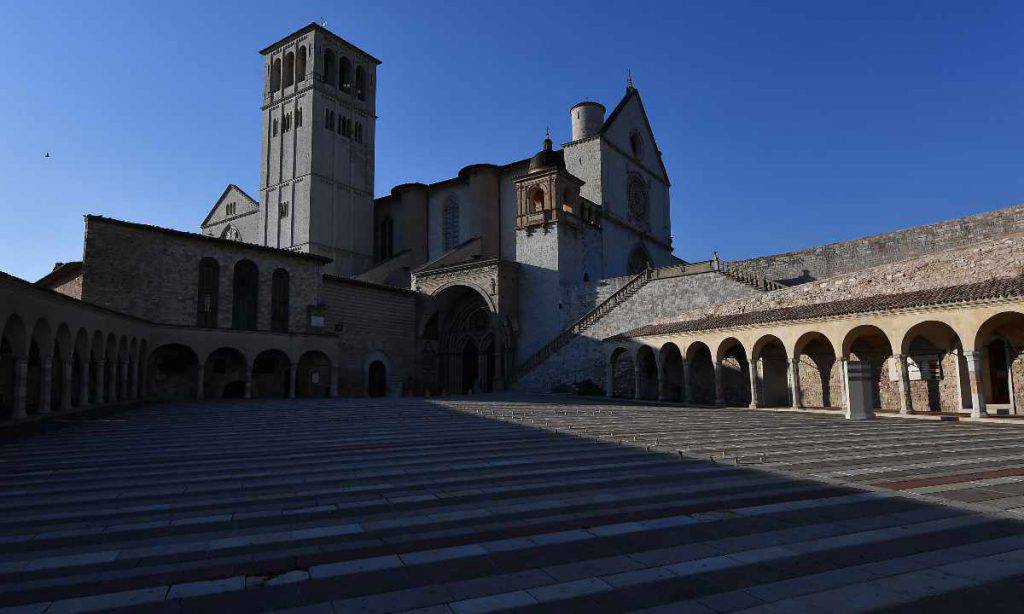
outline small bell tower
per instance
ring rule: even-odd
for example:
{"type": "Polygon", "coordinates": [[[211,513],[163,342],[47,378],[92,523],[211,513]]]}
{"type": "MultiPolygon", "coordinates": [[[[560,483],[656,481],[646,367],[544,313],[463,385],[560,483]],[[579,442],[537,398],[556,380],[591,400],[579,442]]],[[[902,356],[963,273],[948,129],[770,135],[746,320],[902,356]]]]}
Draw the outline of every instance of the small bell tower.
{"type": "Polygon", "coordinates": [[[578,227],[581,212],[580,189],[584,182],[571,174],[566,169],[562,153],[553,151],[549,132],[543,141],[543,149],[531,159],[527,173],[515,181],[517,201],[516,230],[525,230],[531,233],[536,229],[547,231],[552,224],[565,223],[573,227],[578,227]]]}

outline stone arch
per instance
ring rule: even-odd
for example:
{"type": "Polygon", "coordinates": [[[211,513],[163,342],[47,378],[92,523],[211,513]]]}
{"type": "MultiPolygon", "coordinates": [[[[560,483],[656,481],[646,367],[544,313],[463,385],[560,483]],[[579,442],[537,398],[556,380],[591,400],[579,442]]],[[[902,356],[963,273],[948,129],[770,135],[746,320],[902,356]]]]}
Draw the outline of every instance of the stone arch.
{"type": "Polygon", "coordinates": [[[282,68],[281,59],[274,59],[270,69],[270,81],[269,88],[271,93],[279,91],[281,87],[282,68]]]}
{"type": "Polygon", "coordinates": [[[777,336],[768,334],[763,336],[754,343],[751,354],[758,397],[755,404],[760,407],[783,407],[792,405],[790,393],[790,361],[783,343],[777,336]]]}
{"type": "Polygon", "coordinates": [[[103,333],[97,330],[92,335],[89,347],[90,356],[88,372],[89,376],[88,389],[89,393],[88,400],[89,404],[100,404],[104,402],[103,391],[103,386],[105,346],[105,339],[103,333]]]}
{"type": "Polygon", "coordinates": [[[355,68],[355,91],[356,95],[359,100],[366,100],[366,73],[364,67],[360,65],[355,68]]]}
{"type": "Polygon", "coordinates": [[[0,411],[5,417],[17,419],[25,416],[25,391],[23,379],[27,369],[28,337],[22,318],[16,314],[11,314],[6,320],[0,340],[0,411]]]}
{"type": "Polygon", "coordinates": [[[837,358],[836,350],[831,341],[826,335],[817,331],[810,331],[802,335],[793,347],[797,363],[798,396],[802,407],[837,408],[842,406],[843,375],[841,362],[837,358]]]}
{"type": "Polygon", "coordinates": [[[89,372],[90,358],[89,335],[85,328],[80,328],[75,337],[71,360],[72,375],[71,398],[72,407],[83,407],[89,405],[89,372]]]}
{"type": "Polygon", "coordinates": [[[958,334],[948,323],[935,320],[927,320],[916,324],[906,331],[900,344],[900,353],[906,360],[910,411],[934,411],[959,412],[965,405],[962,384],[967,384],[968,391],[967,363],[963,353],[963,346],[958,334]]]}
{"type": "Polygon", "coordinates": [[[335,85],[335,80],[336,76],[334,72],[335,54],[333,50],[329,48],[324,50],[323,69],[323,76],[324,82],[330,85],[335,85]]]}
{"type": "Polygon", "coordinates": [[[205,257],[200,260],[198,267],[197,302],[197,326],[207,328],[215,328],[218,324],[219,282],[219,264],[217,260],[211,257],[205,257]]]}
{"type": "Polygon", "coordinates": [[[629,253],[627,264],[628,275],[636,275],[643,272],[651,267],[652,265],[650,256],[643,244],[636,244],[629,253]]]}
{"type": "Polygon", "coordinates": [[[637,380],[637,398],[648,400],[656,400],[658,397],[658,377],[659,369],[654,349],[646,345],[642,345],[637,349],[635,361],[637,380]]]}
{"type": "Polygon", "coordinates": [[[530,213],[543,211],[545,204],[545,193],[542,187],[536,185],[530,192],[529,202],[530,204],[530,213]]]}
{"type": "Polygon", "coordinates": [[[621,346],[614,349],[609,357],[610,381],[609,394],[614,397],[621,398],[636,398],[636,386],[635,363],[633,355],[627,348],[621,346]]]}
{"type": "Polygon", "coordinates": [[[296,396],[304,398],[322,398],[329,397],[332,386],[331,382],[333,375],[332,365],[329,357],[322,352],[313,350],[305,352],[298,360],[296,375],[296,396]]]}
{"type": "Polygon", "coordinates": [[[244,398],[246,394],[248,366],[247,359],[242,351],[232,347],[221,347],[209,353],[204,362],[203,389],[203,397],[209,399],[234,398],[244,398]]]}
{"type": "Polygon", "coordinates": [[[442,391],[464,393],[470,390],[499,389],[503,387],[506,366],[512,362],[508,352],[507,333],[496,313],[493,298],[475,284],[467,283],[453,283],[437,289],[433,295],[438,317],[438,350],[439,356],[438,375],[442,391]],[[468,361],[476,360],[475,369],[468,361]],[[488,379],[490,372],[494,375],[488,379]]]}
{"type": "Polygon", "coordinates": [[[659,349],[661,385],[661,400],[679,402],[684,400],[684,366],[681,352],[678,346],[672,342],[667,342],[659,349]]]}
{"type": "Polygon", "coordinates": [[[293,85],[295,81],[295,55],[292,51],[285,54],[282,69],[282,86],[287,87],[293,85]]]}
{"type": "Polygon", "coordinates": [[[454,195],[450,195],[445,202],[442,218],[443,242],[443,250],[446,251],[453,249],[460,244],[460,210],[459,203],[454,195]]]}
{"type": "Polygon", "coordinates": [[[307,68],[308,58],[307,48],[304,46],[300,46],[296,58],[296,82],[300,82],[305,80],[307,68]]]}
{"type": "Polygon", "coordinates": [[[350,60],[346,56],[342,55],[339,64],[339,86],[345,94],[351,94],[352,84],[352,69],[350,60]]]}
{"type": "Polygon", "coordinates": [[[52,328],[48,320],[44,318],[38,318],[33,326],[29,341],[29,350],[27,359],[26,378],[26,412],[30,414],[38,414],[50,411],[52,385],[50,379],[52,375],[54,337],[52,328]]]}
{"type": "Polygon", "coordinates": [[[104,358],[102,362],[103,376],[102,385],[103,400],[108,403],[117,401],[116,386],[117,370],[118,342],[117,338],[113,332],[108,332],[104,348],[104,358]]]}
{"type": "Polygon", "coordinates": [[[156,347],[148,357],[147,370],[148,378],[147,387],[147,397],[156,400],[180,400],[195,399],[198,394],[198,384],[199,362],[196,352],[186,344],[171,343],[156,347]]]}
{"type": "Polygon", "coordinates": [[[690,372],[686,393],[688,402],[704,405],[713,405],[716,400],[716,392],[714,360],[709,346],[701,341],[695,341],[689,345],[686,351],[686,359],[690,372]]]}
{"type": "Polygon", "coordinates": [[[291,361],[286,353],[278,349],[269,349],[261,352],[254,359],[252,367],[252,397],[257,398],[288,398],[291,385],[291,361]]]}
{"type": "Polygon", "coordinates": [[[364,361],[364,378],[366,394],[370,397],[383,397],[388,395],[389,391],[389,377],[393,377],[392,363],[389,357],[383,351],[374,351],[367,356],[364,361]]]}
{"type": "Polygon", "coordinates": [[[893,355],[892,344],[886,332],[877,326],[870,324],[864,324],[855,327],[846,334],[842,343],[843,357],[852,362],[869,363],[872,382],[872,408],[887,411],[900,411],[899,381],[892,381],[890,363],[893,355]]]}
{"type": "Polygon", "coordinates": [[[73,355],[73,348],[71,332],[67,324],[62,322],[57,328],[53,343],[53,356],[50,391],[51,410],[67,410],[71,408],[73,355]]]}
{"type": "Polygon", "coordinates": [[[129,346],[129,355],[127,372],[128,382],[127,381],[129,398],[134,399],[138,398],[138,389],[137,385],[138,379],[138,339],[132,336],[129,346]]]}
{"type": "Polygon", "coordinates": [[[718,375],[716,379],[716,402],[721,402],[728,406],[737,407],[747,407],[751,405],[750,367],[746,352],[741,342],[734,337],[729,337],[720,343],[717,351],[718,375]]]}
{"type": "Polygon", "coordinates": [[[980,402],[986,406],[986,410],[995,413],[1022,413],[1024,409],[1024,334],[1024,314],[1016,311],[1004,311],[991,316],[979,326],[973,340],[975,351],[980,363],[980,374],[978,378],[982,395],[980,402]]]}

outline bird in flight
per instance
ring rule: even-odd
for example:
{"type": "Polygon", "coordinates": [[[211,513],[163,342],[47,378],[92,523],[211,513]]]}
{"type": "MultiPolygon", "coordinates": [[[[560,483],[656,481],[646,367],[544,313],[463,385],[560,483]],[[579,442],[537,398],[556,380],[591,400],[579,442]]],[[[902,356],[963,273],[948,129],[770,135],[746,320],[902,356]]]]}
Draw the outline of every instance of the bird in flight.
{"type": "Polygon", "coordinates": [[[50,158],[51,157],[49,152],[46,152],[45,156],[43,157],[48,158],[50,158]]]}

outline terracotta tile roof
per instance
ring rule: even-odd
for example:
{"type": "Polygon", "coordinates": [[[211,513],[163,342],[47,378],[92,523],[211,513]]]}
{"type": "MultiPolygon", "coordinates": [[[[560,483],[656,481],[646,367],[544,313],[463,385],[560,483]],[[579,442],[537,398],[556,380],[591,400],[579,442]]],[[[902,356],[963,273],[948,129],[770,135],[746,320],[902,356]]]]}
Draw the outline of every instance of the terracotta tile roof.
{"type": "Polygon", "coordinates": [[[919,307],[1024,297],[1024,276],[989,280],[975,283],[902,293],[880,295],[790,307],[723,315],[712,315],[692,320],[646,325],[609,338],[620,339],[757,325],[781,322],[842,316],[854,314],[905,309],[919,307]]]}

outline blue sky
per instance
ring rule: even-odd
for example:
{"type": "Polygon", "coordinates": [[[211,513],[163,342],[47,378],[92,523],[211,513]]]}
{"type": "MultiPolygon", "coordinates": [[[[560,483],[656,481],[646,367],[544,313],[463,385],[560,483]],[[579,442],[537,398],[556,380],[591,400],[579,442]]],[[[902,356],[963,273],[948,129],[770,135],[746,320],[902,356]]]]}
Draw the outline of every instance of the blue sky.
{"type": "Polygon", "coordinates": [[[446,179],[471,162],[509,162],[535,153],[548,125],[556,142],[568,140],[568,107],[582,99],[597,99],[610,108],[622,97],[627,67],[632,69],[670,173],[676,253],[689,260],[705,259],[716,248],[726,260],[787,250],[978,212],[1024,201],[1024,2],[494,2],[37,2],[0,0],[0,34],[8,50],[1,66],[0,196],[5,222],[0,228],[0,270],[35,280],[58,262],[81,258],[84,212],[194,231],[226,184],[234,181],[255,196],[259,170],[259,111],[262,70],[258,49],[311,21],[327,19],[329,28],[383,60],[379,75],[376,191],[379,195],[398,182],[446,179]]]}

